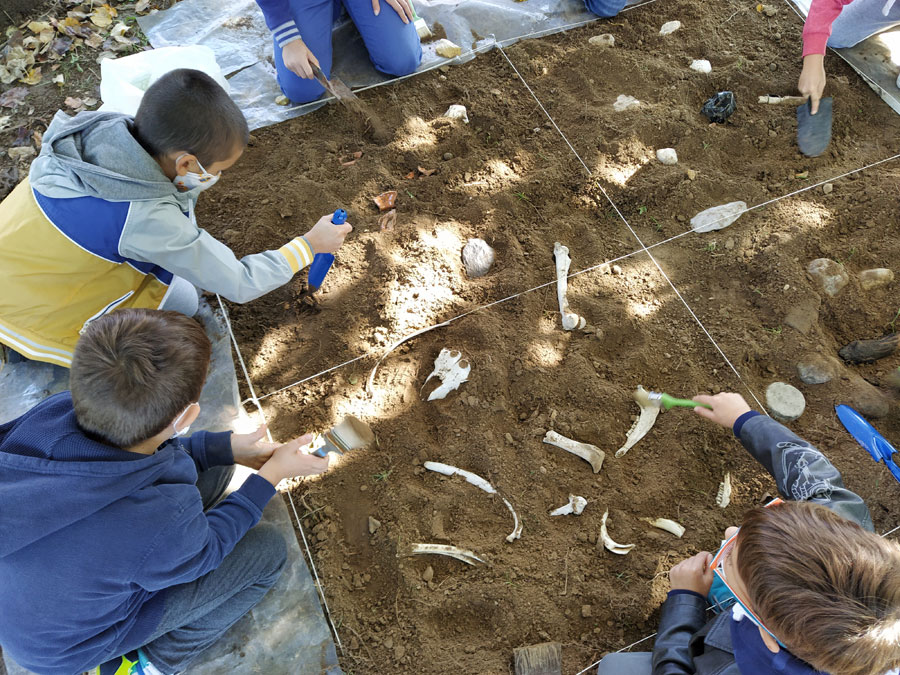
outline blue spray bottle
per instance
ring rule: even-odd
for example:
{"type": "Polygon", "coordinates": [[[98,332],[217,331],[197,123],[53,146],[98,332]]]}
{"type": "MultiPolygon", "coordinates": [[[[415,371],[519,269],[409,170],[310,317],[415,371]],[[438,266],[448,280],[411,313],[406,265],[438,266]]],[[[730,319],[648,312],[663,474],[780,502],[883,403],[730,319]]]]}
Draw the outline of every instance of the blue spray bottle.
{"type": "MultiPolygon", "coordinates": [[[[329,253],[317,253],[308,271],[308,284],[312,292],[318,291],[335,258],[333,254],[329,253]]],[[[331,222],[336,225],[341,225],[345,223],[347,218],[347,212],[343,209],[337,209],[334,213],[331,222]]]]}

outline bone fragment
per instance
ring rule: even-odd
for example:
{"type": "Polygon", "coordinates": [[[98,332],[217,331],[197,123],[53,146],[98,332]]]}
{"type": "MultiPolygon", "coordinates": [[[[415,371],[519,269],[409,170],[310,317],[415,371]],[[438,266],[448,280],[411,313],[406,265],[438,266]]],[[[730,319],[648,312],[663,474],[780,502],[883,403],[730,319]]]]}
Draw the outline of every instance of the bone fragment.
{"type": "Polygon", "coordinates": [[[639,385],[633,396],[641,409],[640,417],[632,426],[627,435],[626,442],[615,454],[617,458],[621,457],[649,432],[655,422],[660,410],[660,408],[649,400],[649,392],[639,385]]]}
{"type": "Polygon", "coordinates": [[[674,20],[675,21],[670,21],[663,24],[660,30],[659,35],[667,35],[672,33],[679,29],[682,25],[680,21],[674,20]]]}
{"type": "Polygon", "coordinates": [[[570,514],[577,515],[581,514],[587,504],[587,500],[581,496],[569,495],[569,500],[567,504],[556,509],[550,512],[549,516],[558,516],[570,514]]]}
{"type": "Polygon", "coordinates": [[[462,358],[460,351],[443,348],[436,359],[434,370],[428,375],[423,386],[435,375],[442,381],[441,385],[431,392],[427,400],[443,399],[449,393],[457,388],[466,381],[472,365],[466,360],[462,358]]]}
{"type": "MultiPolygon", "coordinates": [[[[490,494],[498,494],[495,488],[485,479],[473,473],[454,466],[436,462],[426,461],[423,465],[426,469],[440,473],[447,476],[458,475],[462,477],[469,483],[490,494]]],[[[506,541],[511,543],[513,541],[520,538],[523,526],[519,520],[516,511],[508,500],[501,496],[504,503],[514,518],[514,530],[506,537],[506,541]]]]}
{"type": "Polygon", "coordinates": [[[652,526],[670,533],[681,539],[686,529],[678,523],[669,519],[661,518],[654,519],[646,518],[644,520],[652,526]]]}
{"type": "Polygon", "coordinates": [[[613,553],[620,555],[624,555],[634,548],[635,544],[621,545],[612,540],[608,534],[607,527],[608,510],[606,510],[602,517],[600,539],[606,549],[613,553]]]}
{"type": "Polygon", "coordinates": [[[569,304],[567,298],[567,278],[571,263],[569,255],[569,249],[558,242],[554,243],[554,256],[556,261],[558,302],[562,319],[562,325],[565,330],[571,330],[583,328],[586,324],[586,320],[582,317],[570,311],[569,304]]]}
{"type": "Polygon", "coordinates": [[[485,561],[474,554],[473,552],[450,545],[417,543],[413,544],[409,555],[420,555],[433,554],[451,557],[470,565],[475,565],[476,562],[485,563],[485,561]]]}
{"type": "Polygon", "coordinates": [[[763,104],[781,104],[798,105],[804,103],[806,99],[800,96],[783,96],[761,95],[758,98],[758,103],[763,104]]]}
{"type": "Polygon", "coordinates": [[[716,500],[717,505],[725,509],[729,504],[732,490],[730,472],[726,472],[725,476],[718,489],[716,500]]]}
{"type": "Polygon", "coordinates": [[[445,38],[444,38],[435,43],[435,51],[437,55],[448,59],[456,57],[461,54],[461,47],[445,38]]]}
{"type": "Polygon", "coordinates": [[[452,119],[458,119],[467,124],[469,123],[469,119],[467,115],[467,110],[465,106],[458,104],[453,104],[448,109],[443,116],[452,119]]]}
{"type": "Polygon", "coordinates": [[[594,473],[598,473],[601,469],[605,458],[605,453],[594,445],[583,443],[567,438],[552,430],[548,430],[542,442],[553,445],[567,451],[587,461],[592,467],[594,473]]]}

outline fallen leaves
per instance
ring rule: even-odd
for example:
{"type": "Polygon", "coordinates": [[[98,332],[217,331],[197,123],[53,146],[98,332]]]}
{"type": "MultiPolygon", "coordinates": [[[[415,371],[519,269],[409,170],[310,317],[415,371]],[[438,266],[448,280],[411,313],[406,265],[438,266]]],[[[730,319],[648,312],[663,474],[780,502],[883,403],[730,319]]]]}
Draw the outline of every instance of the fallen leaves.
{"type": "Polygon", "coordinates": [[[107,27],[112,24],[113,19],[118,14],[117,10],[108,4],[105,4],[96,8],[90,15],[90,21],[98,27],[103,28],[107,27]]]}
{"type": "Polygon", "coordinates": [[[395,227],[397,219],[397,214],[396,209],[391,209],[379,217],[378,223],[381,231],[392,231],[395,227]]]}
{"type": "Polygon", "coordinates": [[[396,203],[398,196],[398,192],[395,190],[391,190],[380,194],[372,199],[381,211],[385,211],[389,209],[393,209],[396,203]]]}
{"type": "Polygon", "coordinates": [[[25,87],[14,87],[0,94],[0,107],[14,108],[23,102],[28,93],[28,89],[25,87]]]}
{"type": "Polygon", "coordinates": [[[429,169],[419,166],[418,166],[416,171],[411,171],[407,174],[405,176],[406,179],[413,179],[417,177],[417,172],[420,177],[427,177],[431,176],[437,172],[437,169],[429,169]]]}

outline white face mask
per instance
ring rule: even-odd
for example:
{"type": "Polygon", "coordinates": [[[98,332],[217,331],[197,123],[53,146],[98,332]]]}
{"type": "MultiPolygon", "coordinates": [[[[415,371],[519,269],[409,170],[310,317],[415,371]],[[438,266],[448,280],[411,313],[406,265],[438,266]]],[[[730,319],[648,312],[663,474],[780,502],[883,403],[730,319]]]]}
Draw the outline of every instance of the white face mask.
{"type": "MultiPolygon", "coordinates": [[[[202,191],[211,187],[218,181],[221,176],[221,172],[214,175],[206,171],[197,159],[197,164],[202,173],[188,172],[183,176],[178,175],[172,180],[179,192],[186,192],[198,189],[202,191]]],[[[176,158],[175,163],[177,168],[178,162],[187,155],[185,153],[176,158]]]]}
{"type": "Polygon", "coordinates": [[[191,408],[191,407],[199,404],[197,402],[191,402],[172,424],[174,433],[169,438],[173,439],[184,436],[188,433],[190,426],[189,424],[182,429],[178,430],[178,425],[191,408]]]}

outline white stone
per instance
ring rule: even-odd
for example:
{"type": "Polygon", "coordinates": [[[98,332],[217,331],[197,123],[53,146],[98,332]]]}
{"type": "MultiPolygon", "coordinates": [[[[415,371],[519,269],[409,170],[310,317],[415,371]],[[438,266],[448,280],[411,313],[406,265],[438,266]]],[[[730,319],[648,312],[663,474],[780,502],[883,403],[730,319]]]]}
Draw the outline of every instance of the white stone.
{"type": "Polygon", "coordinates": [[[620,94],[613,105],[615,111],[623,111],[629,108],[639,106],[641,102],[634,97],[629,95],[620,94]]]}
{"type": "Polygon", "coordinates": [[[703,74],[708,74],[712,72],[711,63],[707,60],[703,59],[694,60],[689,67],[693,70],[699,72],[703,74]]]}
{"type": "Polygon", "coordinates": [[[849,282],[849,276],[842,265],[833,260],[825,258],[819,258],[810,262],[807,268],[807,272],[816,280],[824,293],[831,297],[836,297],[849,282]]]}
{"type": "Polygon", "coordinates": [[[458,104],[452,104],[444,114],[443,117],[462,120],[465,124],[469,123],[466,106],[458,104]]]}
{"type": "Polygon", "coordinates": [[[656,151],[656,158],[662,163],[666,165],[676,165],[678,161],[676,150],[672,148],[664,148],[656,151]]]}
{"type": "Polygon", "coordinates": [[[780,382],[774,382],[766,388],[766,400],[768,409],[773,418],[781,422],[790,422],[799,418],[804,412],[806,403],[802,393],[796,388],[786,383],[780,382]]]}
{"type": "Polygon", "coordinates": [[[476,278],[486,275],[495,260],[495,254],[493,249],[483,240],[479,238],[470,238],[462,251],[462,258],[468,278],[476,278]]]}
{"type": "Polygon", "coordinates": [[[435,51],[437,55],[446,58],[453,58],[459,56],[461,53],[461,48],[453,42],[444,38],[435,43],[435,51]]]}
{"type": "Polygon", "coordinates": [[[588,40],[589,44],[596,46],[605,47],[613,47],[615,44],[615,38],[612,34],[604,34],[593,36],[588,40]]]}
{"type": "Polygon", "coordinates": [[[675,20],[667,22],[661,27],[659,34],[662,35],[667,35],[672,33],[679,29],[682,25],[680,21],[675,20]]]}
{"type": "Polygon", "coordinates": [[[894,281],[894,272],[886,268],[873,268],[860,272],[860,282],[862,289],[867,291],[879,287],[888,285],[894,281]]]}
{"type": "Polygon", "coordinates": [[[734,223],[747,209],[747,202],[739,201],[729,203],[709,208],[695,215],[690,222],[693,230],[697,232],[708,232],[723,229],[734,223]]]}

